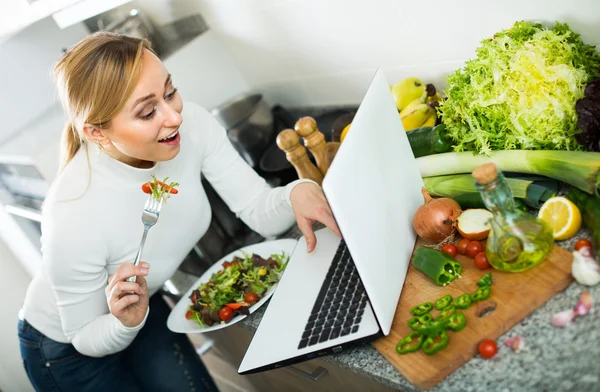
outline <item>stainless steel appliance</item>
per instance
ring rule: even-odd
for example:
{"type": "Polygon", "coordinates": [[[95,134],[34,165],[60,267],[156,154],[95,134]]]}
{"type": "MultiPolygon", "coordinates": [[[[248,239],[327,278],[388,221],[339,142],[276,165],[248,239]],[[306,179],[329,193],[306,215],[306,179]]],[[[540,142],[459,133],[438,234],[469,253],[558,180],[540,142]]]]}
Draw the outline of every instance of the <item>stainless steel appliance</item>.
{"type": "Polygon", "coordinates": [[[258,163],[263,153],[275,138],[275,130],[273,126],[273,115],[269,107],[264,100],[262,94],[252,93],[245,93],[231,99],[219,106],[211,110],[211,114],[218,120],[227,131],[228,136],[233,145],[246,162],[253,168],[258,166],[258,163]]]}

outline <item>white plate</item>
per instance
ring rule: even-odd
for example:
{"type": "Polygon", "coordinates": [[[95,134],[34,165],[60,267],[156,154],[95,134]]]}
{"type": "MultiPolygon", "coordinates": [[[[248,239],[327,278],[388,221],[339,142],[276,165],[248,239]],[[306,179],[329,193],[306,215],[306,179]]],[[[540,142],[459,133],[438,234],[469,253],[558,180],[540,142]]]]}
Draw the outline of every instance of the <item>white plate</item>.
{"type": "MultiPolygon", "coordinates": [[[[172,310],[167,321],[167,326],[171,331],[179,333],[201,333],[213,331],[228,327],[242,320],[248,316],[242,315],[236,316],[227,323],[222,323],[207,327],[200,326],[196,321],[186,319],[185,316],[188,306],[191,303],[189,298],[193,291],[198,288],[201,284],[209,281],[212,275],[222,269],[223,262],[232,260],[235,256],[244,257],[241,251],[251,254],[255,253],[264,258],[268,258],[271,254],[279,254],[283,251],[289,257],[296,246],[298,241],[293,239],[279,239],[281,240],[268,241],[248,246],[235,251],[224,257],[209,268],[189,289],[172,310]]],[[[249,309],[250,315],[268,300],[278,284],[274,284],[260,300],[249,309]]]]}

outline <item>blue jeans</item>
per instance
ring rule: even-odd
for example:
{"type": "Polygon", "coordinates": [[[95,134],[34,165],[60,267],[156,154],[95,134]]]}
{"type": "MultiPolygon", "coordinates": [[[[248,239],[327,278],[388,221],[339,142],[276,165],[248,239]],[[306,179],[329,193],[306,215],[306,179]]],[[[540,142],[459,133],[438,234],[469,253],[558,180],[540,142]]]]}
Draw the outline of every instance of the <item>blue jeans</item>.
{"type": "Polygon", "coordinates": [[[165,326],[170,309],[161,296],[157,294],[150,299],[150,311],[146,323],[129,347],[118,353],[99,358],[89,357],[77,352],[73,345],[57,342],[45,336],[24,320],[19,321],[18,332],[20,343],[21,354],[26,372],[36,391],[90,392],[95,391],[109,392],[150,391],[181,391],[210,392],[218,390],[192,345],[186,335],[173,333],[165,326]]]}

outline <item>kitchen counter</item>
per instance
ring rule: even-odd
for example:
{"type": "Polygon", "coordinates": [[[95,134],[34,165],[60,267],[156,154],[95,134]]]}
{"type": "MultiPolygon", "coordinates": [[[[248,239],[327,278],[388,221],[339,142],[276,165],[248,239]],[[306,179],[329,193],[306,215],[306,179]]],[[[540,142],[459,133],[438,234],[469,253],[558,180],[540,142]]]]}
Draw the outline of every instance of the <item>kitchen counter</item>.
{"type": "MultiPolygon", "coordinates": [[[[553,314],[575,306],[582,290],[587,289],[575,282],[564,291],[556,295],[549,301],[516,325],[497,341],[499,348],[498,354],[492,360],[485,360],[477,356],[458,369],[435,387],[432,391],[547,391],[587,391],[599,389],[600,379],[600,320],[596,311],[577,319],[565,328],[555,328],[550,323],[550,319],[553,314]],[[509,338],[518,335],[525,339],[525,349],[517,354],[502,344],[509,338]]],[[[321,358],[335,365],[348,369],[400,391],[413,391],[417,390],[372,346],[367,344],[339,354],[326,356],[321,358]]],[[[251,316],[240,322],[242,326],[254,331],[257,327],[264,313],[264,309],[259,309],[251,316]]],[[[590,238],[590,233],[583,228],[574,238],[556,244],[571,251],[574,244],[580,238],[590,238]]],[[[598,304],[600,301],[600,285],[588,289],[598,304]]],[[[302,235],[296,226],[282,237],[298,238],[302,235]]]]}

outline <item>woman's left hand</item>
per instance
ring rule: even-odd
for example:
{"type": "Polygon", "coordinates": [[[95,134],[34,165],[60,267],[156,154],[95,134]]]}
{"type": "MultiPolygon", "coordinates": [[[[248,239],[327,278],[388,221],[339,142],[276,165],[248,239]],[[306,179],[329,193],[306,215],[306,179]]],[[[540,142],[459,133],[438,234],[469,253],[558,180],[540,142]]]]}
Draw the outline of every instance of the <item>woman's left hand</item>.
{"type": "Polygon", "coordinates": [[[316,237],[313,230],[313,225],[315,221],[319,221],[339,236],[341,237],[340,231],[333,217],[332,212],[323,192],[321,187],[311,182],[299,183],[294,187],[290,195],[291,203],[294,211],[298,226],[305,238],[307,243],[307,250],[310,254],[315,248],[316,244],[316,237]]]}

